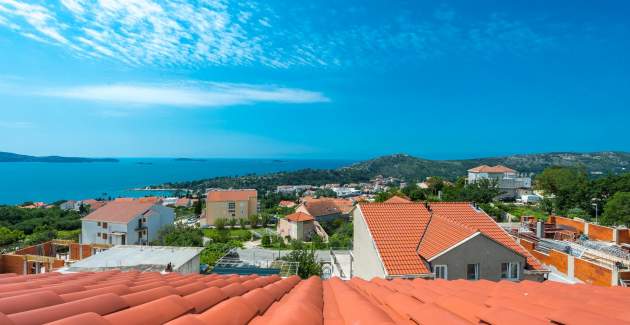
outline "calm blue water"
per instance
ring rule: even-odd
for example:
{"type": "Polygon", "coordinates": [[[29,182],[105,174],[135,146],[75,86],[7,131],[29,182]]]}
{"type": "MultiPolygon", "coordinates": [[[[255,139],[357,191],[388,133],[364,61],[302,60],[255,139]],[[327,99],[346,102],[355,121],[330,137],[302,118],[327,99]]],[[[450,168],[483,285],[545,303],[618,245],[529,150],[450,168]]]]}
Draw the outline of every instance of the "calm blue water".
{"type": "Polygon", "coordinates": [[[0,163],[0,204],[16,204],[28,201],[38,201],[51,202],[63,199],[83,199],[112,196],[145,196],[148,192],[138,191],[131,191],[131,189],[168,182],[192,180],[222,176],[232,176],[253,173],[260,174],[281,171],[288,171],[306,168],[319,168],[324,169],[341,167],[350,164],[350,161],[334,160],[283,160],[279,162],[271,160],[237,159],[209,159],[205,161],[176,161],[172,159],[132,159],[128,158],[116,163],[0,163]]]}

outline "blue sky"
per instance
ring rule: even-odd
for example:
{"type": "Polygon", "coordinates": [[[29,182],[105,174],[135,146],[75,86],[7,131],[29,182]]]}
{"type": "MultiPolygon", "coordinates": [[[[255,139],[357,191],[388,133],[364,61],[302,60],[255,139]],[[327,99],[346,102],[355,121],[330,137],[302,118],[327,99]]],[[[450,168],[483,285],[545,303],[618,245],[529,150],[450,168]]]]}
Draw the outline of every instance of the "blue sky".
{"type": "Polygon", "coordinates": [[[270,1],[86,0],[38,1],[0,0],[0,150],[39,155],[50,154],[84,156],[353,158],[358,159],[399,152],[435,159],[462,158],[534,152],[620,150],[630,151],[627,128],[630,117],[630,27],[627,19],[630,7],[626,1],[270,1]]]}

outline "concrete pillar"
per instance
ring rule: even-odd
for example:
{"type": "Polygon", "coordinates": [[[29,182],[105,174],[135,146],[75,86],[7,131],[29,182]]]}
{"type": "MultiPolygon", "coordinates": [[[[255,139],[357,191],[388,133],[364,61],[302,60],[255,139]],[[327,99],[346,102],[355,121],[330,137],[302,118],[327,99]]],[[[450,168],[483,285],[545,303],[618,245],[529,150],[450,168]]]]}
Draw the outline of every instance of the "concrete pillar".
{"type": "Polygon", "coordinates": [[[24,258],[23,263],[23,275],[29,274],[27,273],[28,269],[28,264],[26,260],[26,258],[24,258]]]}
{"type": "Polygon", "coordinates": [[[619,271],[616,265],[613,264],[612,274],[611,279],[611,286],[618,286],[619,284],[619,271]]]}
{"type": "Polygon", "coordinates": [[[613,228],[612,235],[612,240],[615,244],[619,244],[619,229],[615,228],[613,228]]]}
{"type": "Polygon", "coordinates": [[[536,226],[536,236],[539,238],[544,238],[543,227],[542,221],[537,221],[536,226]]]}
{"type": "Polygon", "coordinates": [[[575,257],[571,255],[568,255],[567,268],[567,275],[570,280],[575,280],[575,257]]]}
{"type": "Polygon", "coordinates": [[[588,222],[584,222],[584,233],[587,237],[589,233],[589,224],[588,222]]]}

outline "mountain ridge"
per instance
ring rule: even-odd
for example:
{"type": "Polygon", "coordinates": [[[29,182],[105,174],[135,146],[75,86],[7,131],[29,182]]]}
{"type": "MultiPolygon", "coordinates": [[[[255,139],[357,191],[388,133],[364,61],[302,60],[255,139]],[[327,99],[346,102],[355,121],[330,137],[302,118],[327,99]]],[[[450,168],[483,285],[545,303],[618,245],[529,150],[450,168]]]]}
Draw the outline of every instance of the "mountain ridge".
{"type": "Polygon", "coordinates": [[[7,152],[0,152],[0,163],[7,162],[30,162],[53,163],[81,163],[104,162],[118,162],[119,160],[112,158],[90,158],[74,157],[52,156],[35,156],[25,155],[7,152]]]}

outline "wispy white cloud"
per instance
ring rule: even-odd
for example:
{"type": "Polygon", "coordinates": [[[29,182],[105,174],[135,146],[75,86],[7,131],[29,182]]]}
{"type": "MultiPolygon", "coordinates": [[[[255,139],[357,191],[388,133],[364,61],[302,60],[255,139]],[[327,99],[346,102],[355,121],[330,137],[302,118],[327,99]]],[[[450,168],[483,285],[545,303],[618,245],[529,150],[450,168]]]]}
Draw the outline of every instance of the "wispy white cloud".
{"type": "Polygon", "coordinates": [[[402,5],[393,7],[389,10],[376,12],[361,1],[334,8],[313,4],[305,5],[299,2],[276,2],[221,0],[190,1],[178,0],[62,0],[58,3],[50,2],[32,3],[26,0],[0,0],[0,25],[35,41],[62,46],[78,56],[117,61],[130,65],[186,66],[199,65],[244,65],[259,64],[279,68],[295,66],[325,66],[371,65],[377,63],[400,64],[439,56],[448,53],[468,53],[485,57],[500,52],[526,52],[548,47],[555,39],[546,34],[540,23],[529,24],[506,15],[491,12],[471,18],[448,6],[439,6],[432,12],[425,13],[402,5]]]}
{"type": "Polygon", "coordinates": [[[264,86],[243,84],[221,83],[208,83],[192,82],[184,84],[129,84],[95,85],[55,88],[50,88],[33,92],[33,95],[100,102],[104,102],[150,106],[159,105],[185,107],[222,107],[238,105],[261,103],[289,103],[300,104],[324,102],[329,102],[328,98],[321,93],[301,89],[272,86],[264,86]]]}

